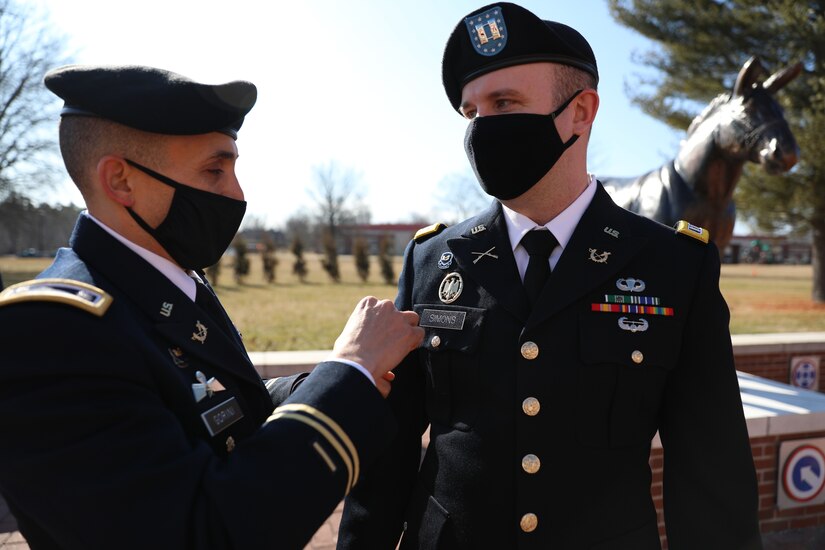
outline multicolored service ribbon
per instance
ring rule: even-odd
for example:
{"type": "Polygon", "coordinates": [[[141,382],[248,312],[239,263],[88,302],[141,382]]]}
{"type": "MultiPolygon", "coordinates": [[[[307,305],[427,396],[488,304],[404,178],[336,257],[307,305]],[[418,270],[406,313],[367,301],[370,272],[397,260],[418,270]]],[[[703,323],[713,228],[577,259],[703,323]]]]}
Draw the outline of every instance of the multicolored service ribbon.
{"type": "Polygon", "coordinates": [[[637,304],[658,306],[661,300],[657,297],[622,295],[605,295],[605,302],[609,303],[624,304],[637,304]]]}
{"type": "Polygon", "coordinates": [[[669,307],[662,307],[638,305],[627,304],[595,303],[591,305],[591,311],[600,312],[627,313],[655,315],[670,316],[674,316],[674,309],[669,307]]]}

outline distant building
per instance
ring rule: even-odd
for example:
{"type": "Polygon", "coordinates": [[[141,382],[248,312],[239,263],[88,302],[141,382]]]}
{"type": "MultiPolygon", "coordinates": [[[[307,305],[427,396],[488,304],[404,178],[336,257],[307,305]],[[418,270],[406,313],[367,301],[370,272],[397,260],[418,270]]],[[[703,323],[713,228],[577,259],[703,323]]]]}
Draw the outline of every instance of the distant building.
{"type": "Polygon", "coordinates": [[[724,263],[752,263],[771,264],[775,263],[790,264],[810,264],[812,252],[812,239],[810,235],[801,237],[782,235],[744,235],[740,236],[734,235],[724,252],[723,259],[724,263]]]}
{"type": "Polygon", "coordinates": [[[366,240],[369,254],[377,254],[379,250],[379,243],[382,238],[389,238],[391,243],[390,253],[394,255],[400,255],[418,230],[427,224],[415,223],[417,224],[362,224],[343,226],[338,229],[338,238],[339,252],[343,254],[352,254],[353,244],[356,238],[362,237],[366,240]]]}

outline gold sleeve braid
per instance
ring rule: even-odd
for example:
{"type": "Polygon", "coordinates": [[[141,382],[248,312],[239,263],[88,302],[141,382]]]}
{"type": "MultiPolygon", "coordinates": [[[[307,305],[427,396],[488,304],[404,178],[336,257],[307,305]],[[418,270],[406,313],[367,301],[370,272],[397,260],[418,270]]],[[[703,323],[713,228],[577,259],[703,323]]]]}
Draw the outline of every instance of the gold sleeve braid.
{"type": "MultiPolygon", "coordinates": [[[[319,410],[309,405],[303,404],[289,404],[276,408],[265,423],[281,419],[288,419],[303,423],[311,427],[322,436],[337,453],[347,470],[348,478],[345,494],[348,494],[359,478],[360,472],[360,461],[356,448],[350,438],[337,422],[319,410]]],[[[329,464],[328,457],[319,452],[322,458],[329,464]]],[[[336,468],[330,467],[333,472],[336,468]]]]}

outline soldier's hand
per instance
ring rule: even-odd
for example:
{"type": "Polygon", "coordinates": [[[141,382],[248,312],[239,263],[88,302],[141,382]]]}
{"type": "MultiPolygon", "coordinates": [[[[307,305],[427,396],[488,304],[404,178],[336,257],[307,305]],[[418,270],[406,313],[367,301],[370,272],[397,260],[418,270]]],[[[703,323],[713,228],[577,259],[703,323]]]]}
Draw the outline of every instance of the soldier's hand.
{"type": "Polygon", "coordinates": [[[390,389],[390,383],[395,376],[389,371],[399,364],[406,355],[421,344],[425,331],[418,326],[419,316],[411,311],[399,312],[391,301],[378,299],[370,296],[362,299],[355,308],[342,332],[335,342],[333,352],[336,357],[356,362],[370,372],[380,392],[386,397],[390,389]]]}

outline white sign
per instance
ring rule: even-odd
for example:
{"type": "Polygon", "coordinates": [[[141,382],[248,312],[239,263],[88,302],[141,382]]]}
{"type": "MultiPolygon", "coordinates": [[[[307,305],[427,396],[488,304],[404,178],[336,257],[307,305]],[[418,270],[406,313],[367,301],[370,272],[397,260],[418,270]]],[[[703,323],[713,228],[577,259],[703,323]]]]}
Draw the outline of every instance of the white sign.
{"type": "Polygon", "coordinates": [[[789,384],[793,386],[815,391],[819,391],[819,374],[820,360],[819,356],[807,356],[803,357],[792,357],[791,359],[789,384]]]}
{"type": "Polygon", "coordinates": [[[825,438],[788,441],[780,443],[779,458],[777,505],[780,510],[784,509],[816,505],[825,503],[825,438]]]}

